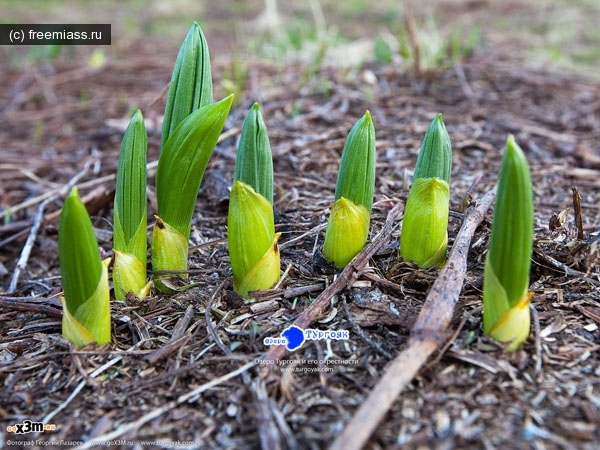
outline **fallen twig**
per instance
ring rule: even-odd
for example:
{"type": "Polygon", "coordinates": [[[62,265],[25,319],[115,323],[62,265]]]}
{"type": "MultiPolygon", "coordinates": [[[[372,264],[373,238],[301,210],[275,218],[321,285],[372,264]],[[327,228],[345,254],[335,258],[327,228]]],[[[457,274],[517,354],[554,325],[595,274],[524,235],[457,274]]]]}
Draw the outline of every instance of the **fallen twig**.
{"type": "Polygon", "coordinates": [[[534,253],[539,256],[541,260],[551,265],[552,267],[560,270],[567,276],[580,279],[588,283],[592,284],[596,286],[600,286],[600,281],[590,277],[588,274],[582,272],[574,269],[550,256],[545,252],[534,246],[534,253]]]}
{"type": "MultiPolygon", "coordinates": [[[[43,420],[43,423],[49,423],[53,417],[66,407],[77,395],[86,384],[87,380],[83,379],[67,399],[60,405],[48,414],[46,416],[43,420]]],[[[90,374],[90,378],[95,378],[106,370],[115,364],[122,360],[122,356],[119,355],[106,363],[94,371],[90,374]]]]}
{"type": "Polygon", "coordinates": [[[349,312],[348,303],[343,295],[341,295],[344,314],[346,318],[350,324],[353,331],[356,334],[366,343],[373,348],[378,352],[388,359],[392,359],[393,355],[389,352],[385,350],[382,346],[369,337],[366,332],[355,323],[352,319],[349,312]]]}
{"type": "Polygon", "coordinates": [[[573,186],[572,190],[572,194],[575,218],[575,221],[577,229],[577,239],[583,242],[584,238],[583,221],[581,201],[581,196],[577,188],[573,186]]]}
{"type": "MultiPolygon", "coordinates": [[[[293,325],[304,329],[311,325],[321,315],[328,305],[331,298],[348,286],[352,285],[356,280],[370,259],[389,241],[394,224],[403,210],[403,203],[397,203],[388,215],[384,226],[378,235],[345,267],[336,280],[323,291],[310,306],[309,306],[298,316],[293,325]]],[[[277,360],[282,358],[286,351],[286,346],[273,346],[270,351],[265,354],[263,360],[277,360]]],[[[262,375],[266,376],[272,365],[263,365],[262,375]]]]}
{"type": "MultiPolygon", "coordinates": [[[[65,187],[61,185],[52,189],[45,193],[16,205],[12,206],[9,213],[13,214],[21,210],[35,205],[47,199],[58,195],[60,196],[65,187]]],[[[116,180],[116,172],[105,176],[92,179],[78,185],[80,189],[97,186],[109,182],[116,180]]],[[[235,127],[221,134],[217,142],[219,143],[232,136],[235,136],[240,130],[236,127],[235,127]]],[[[156,160],[147,163],[148,176],[158,167],[158,161],[156,160]]],[[[5,210],[0,212],[0,219],[4,218],[9,211],[5,210]]],[[[70,186],[72,181],[70,181],[66,186],[70,186]]]]}
{"type": "Polygon", "coordinates": [[[62,308],[59,300],[57,299],[41,297],[15,297],[1,296],[0,294],[0,306],[4,309],[9,309],[21,311],[28,311],[36,313],[43,313],[51,317],[62,318],[62,308]]]}
{"type": "Polygon", "coordinates": [[[532,316],[534,328],[535,343],[536,353],[536,361],[535,365],[534,374],[537,378],[541,374],[542,370],[542,354],[541,333],[541,329],[540,325],[539,316],[535,307],[531,302],[529,306],[532,316]]]}
{"type": "Polygon", "coordinates": [[[432,287],[414,326],[406,349],[393,360],[378,383],[347,425],[342,433],[334,442],[329,450],[357,450],[362,448],[405,386],[411,381],[428,358],[442,343],[453,314],[454,307],[460,294],[467,267],[466,260],[473,234],[483,219],[485,213],[495,199],[495,188],[484,196],[481,201],[467,211],[463,224],[456,238],[447,262],[432,287]]]}
{"type": "Polygon", "coordinates": [[[26,242],[23,248],[19,259],[17,263],[9,286],[8,293],[10,294],[14,293],[17,287],[19,277],[22,270],[25,270],[30,254],[36,239],[37,239],[37,234],[42,221],[44,210],[47,204],[55,200],[60,197],[66,196],[71,188],[86,174],[93,161],[92,159],[88,159],[81,171],[71,178],[68,183],[58,189],[56,194],[49,197],[42,201],[38,207],[35,217],[26,242]]]}
{"type": "Polygon", "coordinates": [[[198,400],[198,396],[209,389],[244,373],[251,368],[255,366],[255,362],[252,361],[231,372],[210,381],[187,393],[180,396],[175,400],[171,401],[159,408],[154,409],[138,419],[132,422],[128,422],[121,425],[116,429],[103,435],[97,437],[75,448],[81,450],[91,448],[96,446],[97,442],[108,441],[118,438],[130,432],[134,432],[147,422],[157,418],[181,404],[189,402],[194,402],[198,400]]]}

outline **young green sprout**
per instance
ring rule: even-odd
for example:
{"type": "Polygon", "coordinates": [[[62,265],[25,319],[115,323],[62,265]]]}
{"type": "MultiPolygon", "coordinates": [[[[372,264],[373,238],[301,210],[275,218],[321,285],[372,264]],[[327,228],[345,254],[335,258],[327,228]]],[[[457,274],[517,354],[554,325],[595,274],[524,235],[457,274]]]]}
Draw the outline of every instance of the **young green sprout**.
{"type": "MultiPolygon", "coordinates": [[[[221,101],[202,107],[191,114],[174,130],[164,147],[159,158],[156,176],[156,189],[158,208],[158,213],[152,235],[152,264],[154,272],[169,271],[187,271],[188,251],[188,242],[190,234],[192,217],[200,184],[209,159],[213,152],[223,127],[233,100],[232,94],[221,101]]],[[[173,291],[163,283],[162,278],[169,278],[159,273],[155,278],[155,285],[165,292],[173,291]]]]}
{"type": "Polygon", "coordinates": [[[194,22],[190,28],[180,48],[173,70],[165,107],[160,148],[162,150],[171,134],[180,123],[195,110],[203,106],[213,103],[212,88],[212,79],[209,49],[204,35],[198,23],[194,22]]]}
{"type": "Polygon", "coordinates": [[[400,252],[403,259],[413,261],[423,268],[428,268],[445,264],[448,234],[447,233],[450,194],[449,190],[452,156],[450,139],[442,119],[442,114],[438,114],[431,123],[424,138],[417,160],[412,183],[405,209],[401,233],[400,252]]]}
{"type": "Polygon", "coordinates": [[[208,161],[215,147],[233,100],[232,96],[212,104],[212,80],[208,47],[204,36],[198,24],[194,22],[181,47],[174,67],[165,110],[159,160],[156,176],[156,187],[158,210],[152,236],[152,265],[155,272],[155,286],[166,292],[173,292],[166,280],[170,276],[160,272],[169,271],[183,272],[187,270],[188,246],[193,211],[200,184],[208,161]]]}
{"type": "Polygon", "coordinates": [[[528,293],[530,265],[533,242],[533,205],[532,188],[528,164],[525,155],[515,141],[513,136],[509,136],[500,171],[489,248],[485,263],[484,273],[483,316],[484,332],[499,341],[510,343],[506,350],[513,351],[518,350],[523,342],[530,335],[530,317],[529,304],[533,293],[528,293]]]}
{"type": "Polygon", "coordinates": [[[92,342],[101,345],[111,340],[110,307],[110,295],[108,279],[108,267],[110,260],[101,261],[98,245],[89,215],[79,197],[77,188],[73,188],[65,201],[60,217],[58,237],[60,267],[64,296],[60,298],[63,309],[62,330],[63,336],[69,341],[80,348],[92,342]]]}
{"type": "Polygon", "coordinates": [[[143,299],[148,295],[151,282],[146,283],[147,243],[146,231],[147,219],[146,194],[146,165],[147,135],[141,110],[137,110],[131,120],[123,138],[119,159],[114,207],[114,255],[113,280],[115,296],[117,300],[122,300],[128,292],[133,292],[138,298],[143,299]]]}
{"type": "Polygon", "coordinates": [[[266,127],[258,103],[255,103],[245,119],[240,138],[228,213],[228,246],[234,280],[234,290],[248,300],[250,291],[271,288],[280,278],[280,257],[277,243],[281,233],[275,233],[273,206],[273,168],[271,151],[266,127]]]}
{"type": "Polygon", "coordinates": [[[324,256],[340,268],[344,267],[359,253],[366,243],[368,236],[371,210],[373,201],[375,180],[375,132],[370,112],[366,111],[363,117],[356,122],[349,133],[343,150],[336,184],[335,199],[328,222],[323,249],[324,256]]]}

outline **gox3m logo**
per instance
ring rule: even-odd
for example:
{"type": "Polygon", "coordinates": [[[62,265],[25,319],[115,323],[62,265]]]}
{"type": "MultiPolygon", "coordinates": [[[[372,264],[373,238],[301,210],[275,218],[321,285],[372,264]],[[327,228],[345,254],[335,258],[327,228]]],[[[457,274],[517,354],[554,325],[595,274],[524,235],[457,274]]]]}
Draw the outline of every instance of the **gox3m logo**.
{"type": "Polygon", "coordinates": [[[29,420],[26,420],[21,423],[15,423],[17,424],[7,426],[7,432],[11,433],[22,434],[37,432],[50,431],[56,430],[56,425],[52,424],[47,424],[45,425],[41,422],[33,422],[29,420]]]}
{"type": "Polygon", "coordinates": [[[318,340],[333,339],[337,340],[342,339],[349,339],[349,330],[341,330],[337,331],[331,330],[305,329],[292,325],[284,330],[279,338],[268,337],[263,340],[265,345],[285,345],[287,350],[292,351],[301,347],[306,340],[318,340]]]}

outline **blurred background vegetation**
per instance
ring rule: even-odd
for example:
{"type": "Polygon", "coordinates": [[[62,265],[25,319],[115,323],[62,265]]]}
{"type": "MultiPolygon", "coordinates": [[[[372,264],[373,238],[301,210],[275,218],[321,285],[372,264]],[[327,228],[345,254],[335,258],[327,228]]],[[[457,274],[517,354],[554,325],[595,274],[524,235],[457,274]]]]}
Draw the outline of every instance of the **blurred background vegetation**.
{"type": "Polygon", "coordinates": [[[366,64],[379,63],[422,73],[447,67],[478,51],[489,53],[491,57],[504,59],[533,68],[570,71],[594,78],[600,77],[600,3],[596,0],[530,0],[526,1],[472,0],[413,1],[409,0],[346,0],[309,0],[302,2],[287,0],[171,0],[94,1],[16,0],[0,0],[0,16],[4,23],[112,23],[112,45],[104,47],[61,47],[39,46],[27,48],[5,46],[0,52],[0,70],[16,70],[45,61],[84,59],[89,65],[100,66],[107,61],[125,61],[135,58],[166,58],[171,62],[192,21],[197,19],[207,36],[213,62],[228,65],[221,82],[225,91],[236,91],[243,82],[251,63],[268,63],[278,67],[299,63],[305,67],[298,75],[307,78],[325,67],[334,67],[351,75],[366,64]]]}

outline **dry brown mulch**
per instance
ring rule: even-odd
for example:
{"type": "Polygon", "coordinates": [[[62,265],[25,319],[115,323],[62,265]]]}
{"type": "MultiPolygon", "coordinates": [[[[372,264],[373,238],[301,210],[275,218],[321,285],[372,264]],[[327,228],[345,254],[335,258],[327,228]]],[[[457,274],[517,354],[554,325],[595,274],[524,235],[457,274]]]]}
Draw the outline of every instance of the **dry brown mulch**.
{"type": "MultiPolygon", "coordinates": [[[[268,350],[262,338],[277,337],[334,278],[314,255],[319,248],[332,199],[340,154],[348,131],[367,108],[371,111],[377,134],[378,177],[372,223],[375,237],[392,206],[405,200],[422,136],[434,115],[442,111],[453,145],[452,214],[449,230],[451,244],[458,231],[468,193],[477,199],[494,186],[507,134],[513,134],[530,161],[535,198],[535,243],[531,279],[536,313],[531,336],[520,352],[509,354],[481,333],[482,274],[491,216],[477,229],[468,258],[469,268],[447,342],[397,400],[369,441],[367,448],[596,449],[600,443],[600,267],[598,249],[600,230],[600,83],[570,75],[529,71],[517,64],[489,59],[483,54],[450,69],[419,78],[391,67],[366,67],[354,76],[324,69],[301,86],[296,66],[283,71],[257,64],[251,67],[243,100],[230,114],[223,138],[211,160],[199,194],[190,251],[190,281],[197,285],[174,297],[157,294],[142,303],[134,298],[112,303],[114,337],[111,345],[75,350],[61,337],[56,229],[60,198],[47,204],[35,247],[12,295],[5,295],[42,194],[55,193],[88,164],[78,184],[95,220],[102,249],[110,254],[114,175],[123,128],[134,104],[153,122],[149,129],[149,161],[157,160],[160,116],[172,61],[144,58],[112,63],[100,70],[61,64],[8,72],[0,92],[0,205],[11,219],[0,226],[0,366],[0,444],[34,439],[80,441],[121,439],[112,446],[141,448],[140,441],[186,441],[193,448],[327,448],[379,379],[387,363],[405,346],[411,326],[438,271],[418,269],[397,259],[398,229],[390,245],[373,257],[358,283],[332,299],[327,312],[311,327],[326,330],[349,330],[349,340],[312,341],[287,356],[265,379],[244,364],[256,361],[268,350]],[[239,130],[250,104],[260,100],[271,141],[275,168],[277,225],[281,232],[283,282],[251,305],[234,296],[226,246],[227,200],[239,130]],[[55,424],[57,429],[17,436],[6,428],[26,420],[55,424]],[[574,187],[581,193],[583,239],[578,239],[572,200],[574,187]],[[28,207],[15,207],[36,198],[28,207]]],[[[155,208],[151,175],[149,218],[155,208]]],[[[215,65],[215,81],[228,68],[215,65]]]]}

